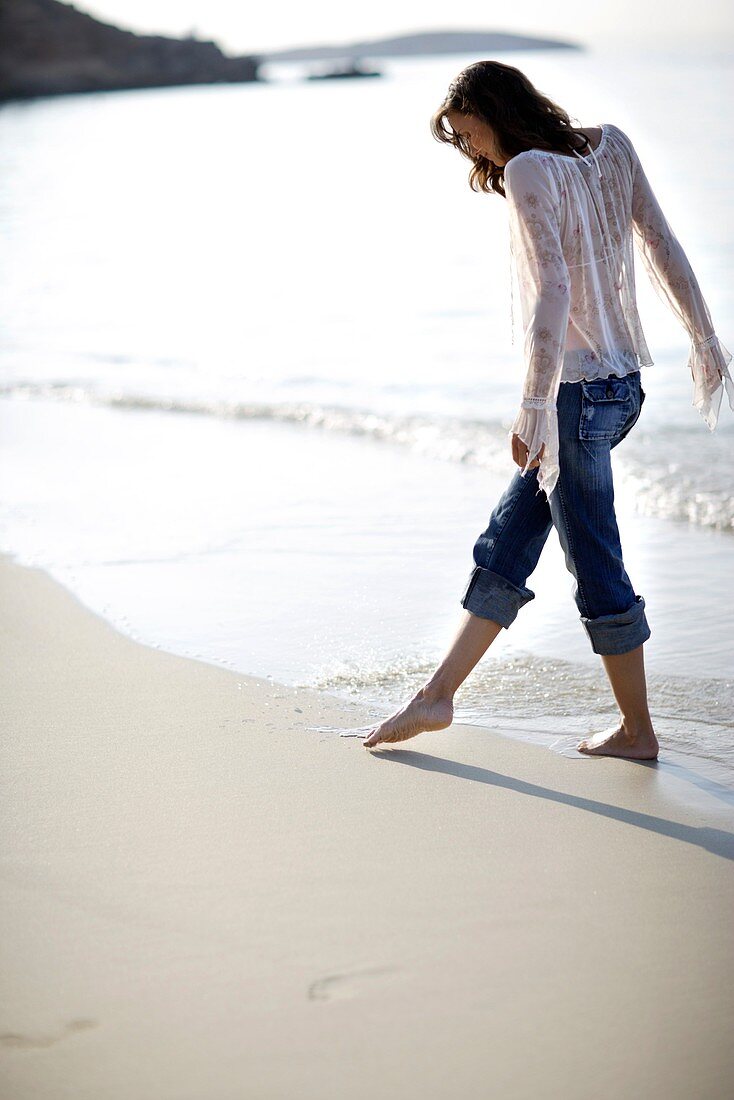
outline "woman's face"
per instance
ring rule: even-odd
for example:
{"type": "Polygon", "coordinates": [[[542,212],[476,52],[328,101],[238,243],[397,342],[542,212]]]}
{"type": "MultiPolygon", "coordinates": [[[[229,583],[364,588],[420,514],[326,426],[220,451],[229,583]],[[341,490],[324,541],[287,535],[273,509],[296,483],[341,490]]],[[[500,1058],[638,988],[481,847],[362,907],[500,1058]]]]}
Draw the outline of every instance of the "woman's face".
{"type": "Polygon", "coordinates": [[[504,167],[508,160],[499,152],[497,139],[492,127],[483,121],[472,116],[455,111],[449,111],[446,116],[454,131],[465,136],[469,141],[474,152],[487,158],[499,167],[504,167]]]}

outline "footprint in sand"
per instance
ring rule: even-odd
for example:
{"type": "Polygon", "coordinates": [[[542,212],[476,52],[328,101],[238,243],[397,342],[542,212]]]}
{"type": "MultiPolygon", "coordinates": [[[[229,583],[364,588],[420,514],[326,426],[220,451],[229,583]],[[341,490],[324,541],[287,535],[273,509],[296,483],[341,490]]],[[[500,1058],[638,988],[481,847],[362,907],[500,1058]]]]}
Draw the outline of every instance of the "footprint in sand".
{"type": "Polygon", "coordinates": [[[369,968],[357,971],[328,975],[311,983],[307,992],[307,999],[324,1001],[328,1000],[351,999],[359,996],[365,986],[370,984],[373,979],[400,972],[399,968],[386,966],[369,968]]]}
{"type": "Polygon", "coordinates": [[[0,1033],[0,1047],[7,1049],[40,1049],[52,1046],[76,1032],[99,1026],[95,1020],[87,1019],[76,1019],[69,1022],[59,1034],[52,1036],[30,1036],[17,1033],[0,1033]]]}

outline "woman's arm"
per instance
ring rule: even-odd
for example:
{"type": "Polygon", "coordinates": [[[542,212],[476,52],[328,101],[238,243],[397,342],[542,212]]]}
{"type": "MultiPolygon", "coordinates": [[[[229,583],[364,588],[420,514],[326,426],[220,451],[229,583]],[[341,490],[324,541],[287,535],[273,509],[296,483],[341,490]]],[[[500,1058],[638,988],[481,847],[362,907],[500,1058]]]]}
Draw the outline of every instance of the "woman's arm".
{"type": "MultiPolygon", "coordinates": [[[[556,403],[565,346],[570,304],[570,279],[561,244],[559,206],[553,182],[540,161],[532,156],[519,155],[508,162],[504,177],[509,213],[510,242],[517,271],[524,331],[523,351],[526,370],[521,407],[510,433],[521,440],[528,452],[523,474],[540,460],[539,485],[549,495],[555,485],[558,474],[558,444],[556,403]]],[[[516,460],[517,443],[513,440],[513,456],[516,460]]]]}
{"type": "Polygon", "coordinates": [[[723,391],[722,380],[726,388],[730,406],[734,411],[734,385],[727,369],[732,357],[716,335],[711,316],[695,275],[684,251],[658,203],[632,143],[627,139],[631,150],[633,174],[632,216],[635,243],[649,278],[658,295],[671,309],[689,335],[691,345],[688,363],[694,383],[694,403],[712,431],[716,425],[723,391]]]}

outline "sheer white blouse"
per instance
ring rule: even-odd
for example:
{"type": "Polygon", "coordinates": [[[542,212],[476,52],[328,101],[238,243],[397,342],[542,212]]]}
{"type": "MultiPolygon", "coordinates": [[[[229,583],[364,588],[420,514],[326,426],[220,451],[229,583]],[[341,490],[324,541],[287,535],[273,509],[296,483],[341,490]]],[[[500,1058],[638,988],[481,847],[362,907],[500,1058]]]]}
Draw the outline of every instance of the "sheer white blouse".
{"type": "MultiPolygon", "coordinates": [[[[693,382],[693,401],[711,431],[715,429],[725,386],[730,408],[734,411],[734,385],[728,369],[732,356],[715,334],[711,317],[690,263],[657,202],[630,138],[614,124],[604,124],[597,149],[584,156],[529,149],[511,158],[505,166],[504,183],[509,211],[510,245],[520,295],[526,372],[521,407],[508,438],[515,432],[529,449],[523,475],[545,444],[538,468],[538,486],[550,497],[559,476],[556,402],[560,383],[629,372],[653,364],[641,325],[636,303],[633,241],[656,291],[678,318],[692,340],[688,362],[693,382]],[[567,348],[584,346],[585,351],[564,358],[567,348]]],[[[514,343],[515,310],[512,317],[514,343]]]]}

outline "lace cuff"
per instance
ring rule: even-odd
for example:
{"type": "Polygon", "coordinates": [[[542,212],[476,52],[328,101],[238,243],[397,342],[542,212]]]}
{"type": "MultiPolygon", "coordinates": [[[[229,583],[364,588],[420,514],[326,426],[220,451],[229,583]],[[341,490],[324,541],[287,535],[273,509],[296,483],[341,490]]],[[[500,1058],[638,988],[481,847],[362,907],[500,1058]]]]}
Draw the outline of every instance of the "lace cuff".
{"type": "Polygon", "coordinates": [[[718,336],[714,333],[702,341],[697,342],[693,341],[693,345],[695,349],[702,349],[711,346],[715,345],[718,341],[718,336]]]}
{"type": "Polygon", "coordinates": [[[558,451],[559,453],[557,411],[554,404],[546,402],[543,407],[526,405],[526,402],[534,399],[524,399],[522,406],[509,432],[509,438],[516,434],[528,448],[528,458],[525,466],[521,472],[523,476],[528,472],[530,463],[536,458],[544,443],[545,448],[538,467],[538,481],[539,489],[545,491],[547,498],[552,493],[558,478],[559,472],[558,451]]]}
{"type": "Polygon", "coordinates": [[[523,397],[521,404],[522,409],[554,407],[555,403],[552,398],[534,397],[523,397]]]}
{"type": "Polygon", "coordinates": [[[692,342],[688,363],[694,383],[693,406],[697,408],[711,431],[715,430],[723,395],[725,389],[730,409],[734,410],[734,384],[727,365],[732,361],[732,356],[716,335],[712,335],[701,342],[692,342]]]}

